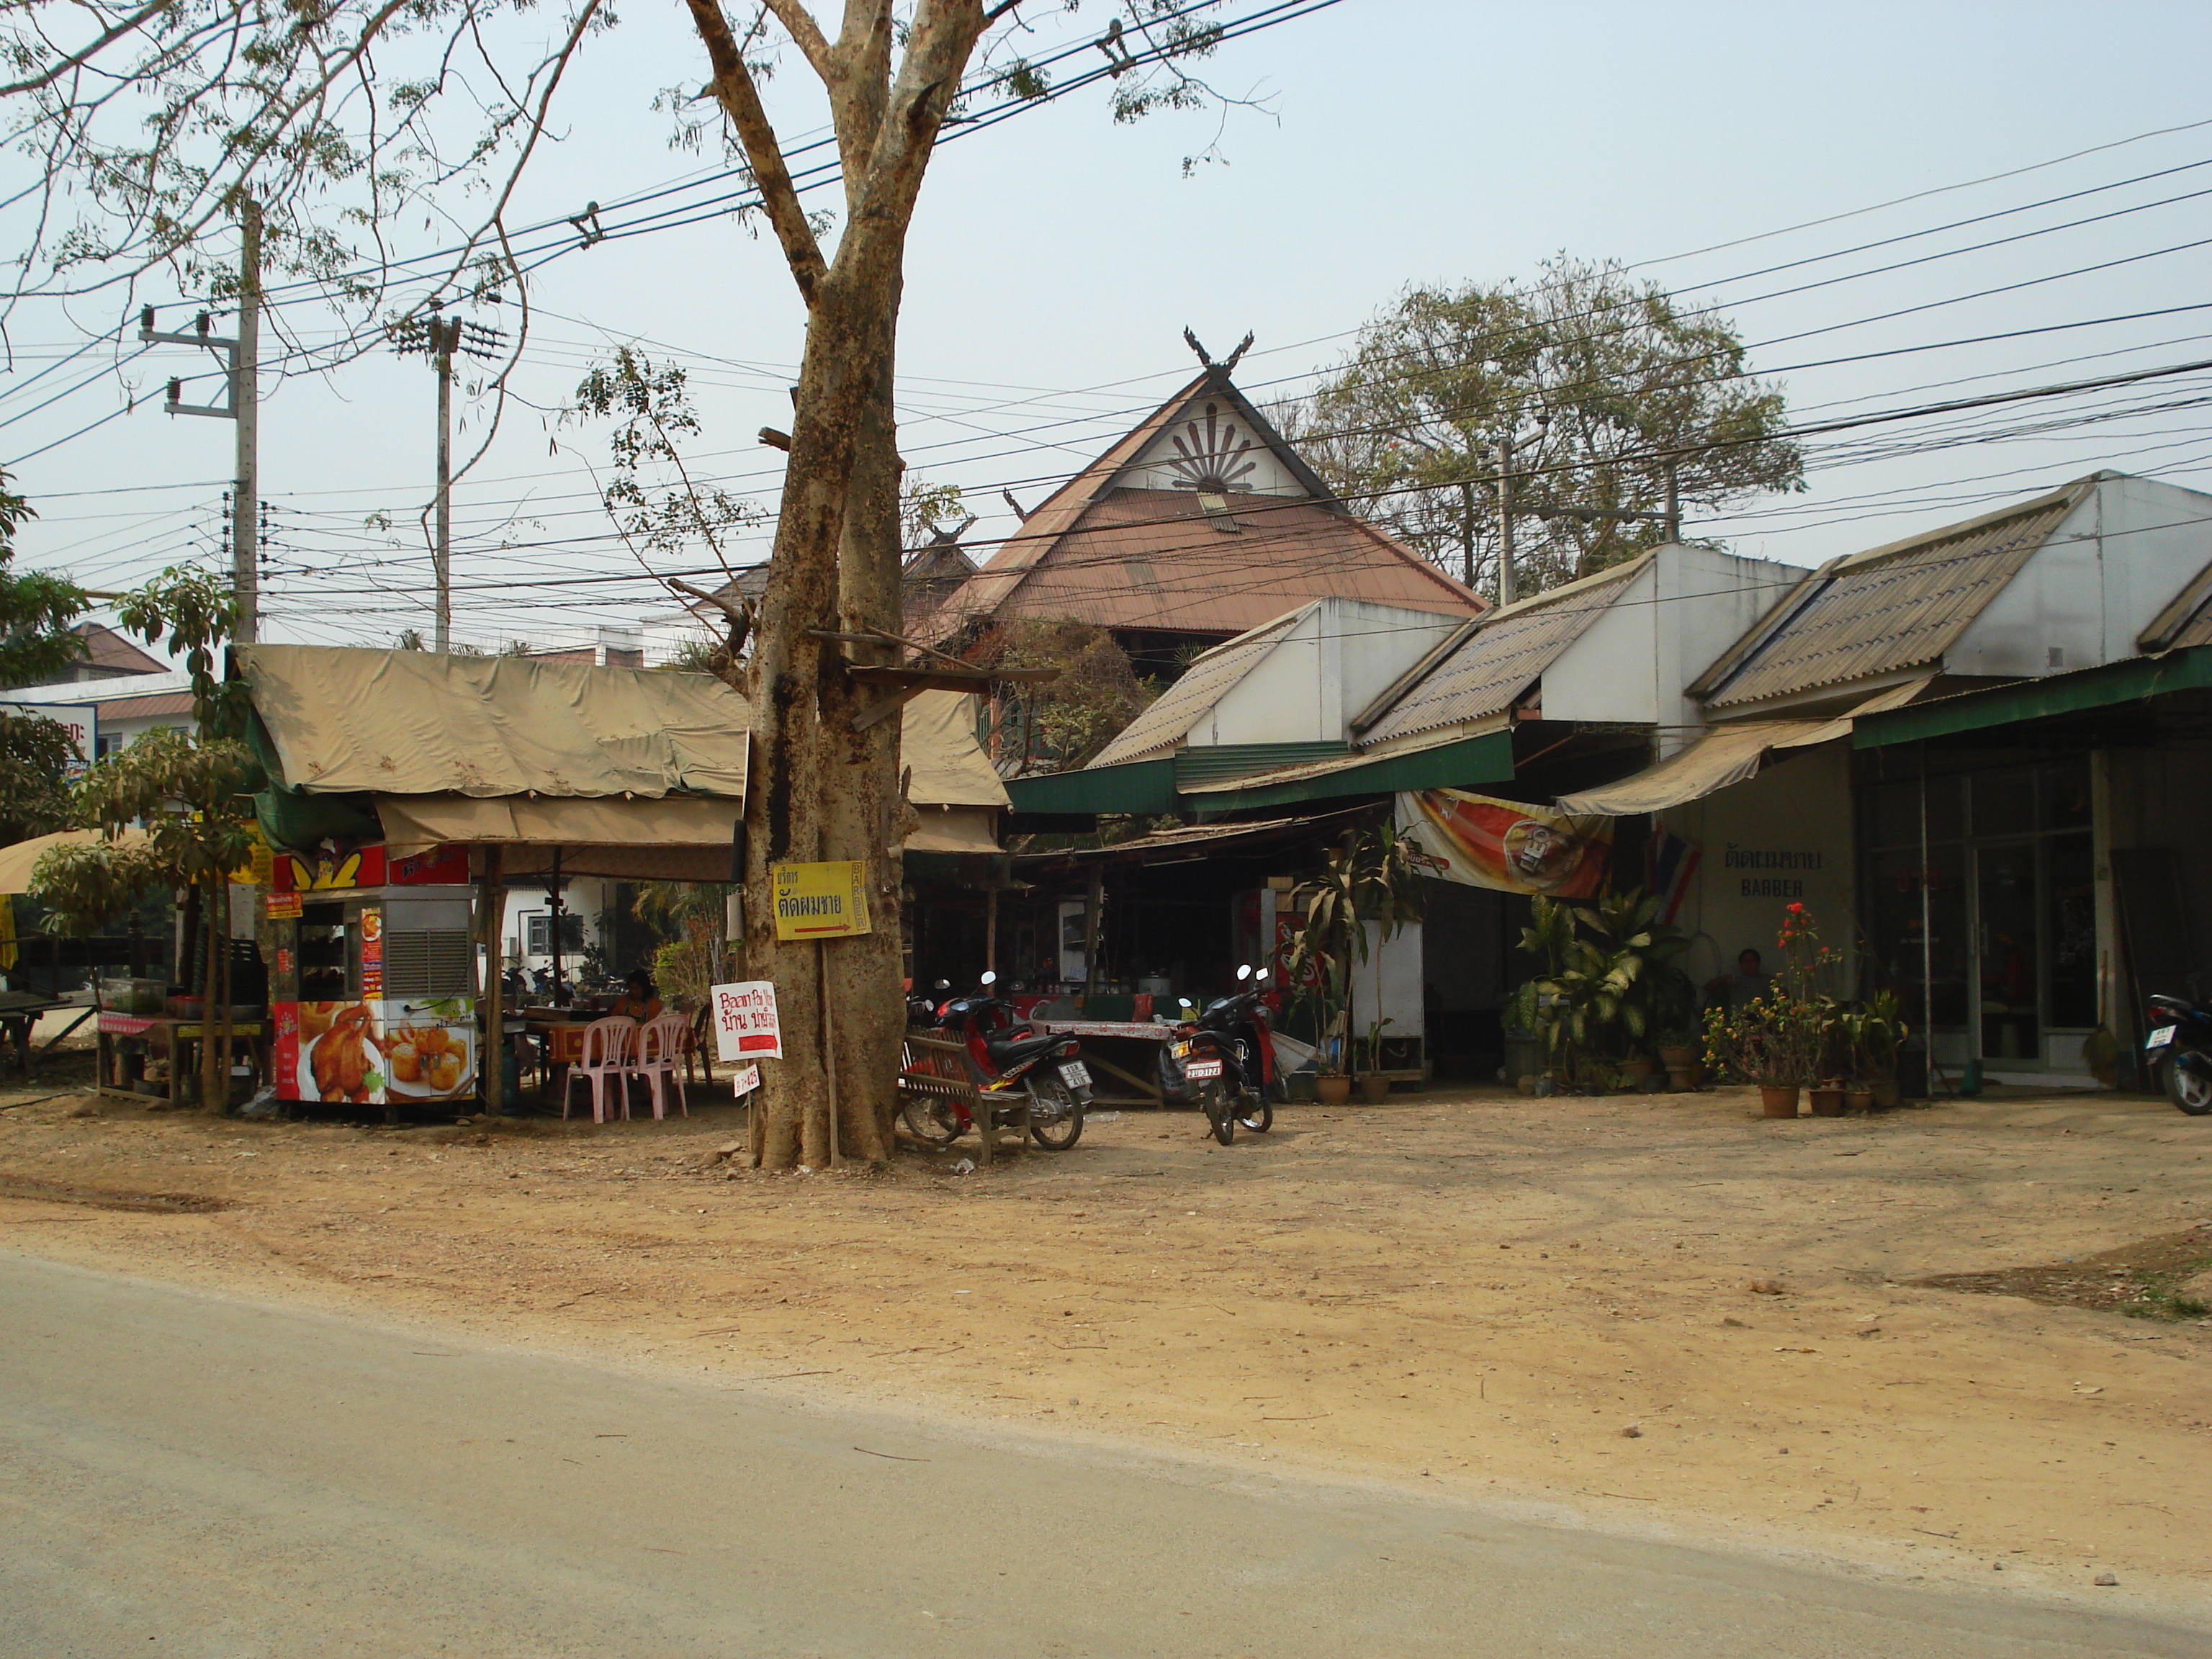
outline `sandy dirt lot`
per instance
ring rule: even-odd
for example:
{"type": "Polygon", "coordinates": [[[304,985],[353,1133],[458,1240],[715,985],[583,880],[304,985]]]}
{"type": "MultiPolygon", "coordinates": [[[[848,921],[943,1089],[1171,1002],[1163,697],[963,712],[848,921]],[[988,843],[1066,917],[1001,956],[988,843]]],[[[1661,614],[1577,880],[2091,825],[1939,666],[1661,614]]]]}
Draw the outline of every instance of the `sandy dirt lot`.
{"type": "Polygon", "coordinates": [[[63,1260],[560,1348],[707,1380],[1376,1479],[1629,1526],[1838,1557],[1883,1571],[2106,1600],[2203,1601],[2212,1509],[2212,1322],[2192,1316],[2212,1255],[2212,1127],[2148,1099],[2077,1097],[1952,1102],[1869,1118],[1765,1122],[1745,1092],[1534,1101],[1493,1090],[1281,1110],[1273,1133],[1216,1146],[1194,1114],[1122,1114],[1092,1124],[1079,1147],[955,1176],[950,1155],[906,1157],[892,1171],[763,1176],[716,1159],[743,1125],[727,1103],[665,1123],[363,1127],[218,1121],[93,1101],[47,1086],[0,1093],[0,1245],[63,1260]]]}

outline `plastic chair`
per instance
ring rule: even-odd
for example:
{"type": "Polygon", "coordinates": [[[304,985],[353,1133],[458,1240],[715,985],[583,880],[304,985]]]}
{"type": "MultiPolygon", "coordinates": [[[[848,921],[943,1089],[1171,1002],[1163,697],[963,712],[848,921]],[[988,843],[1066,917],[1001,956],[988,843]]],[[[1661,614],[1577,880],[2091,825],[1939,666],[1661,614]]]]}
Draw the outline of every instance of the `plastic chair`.
{"type": "Polygon", "coordinates": [[[622,1117],[629,1117],[625,1082],[638,1027],[632,1020],[617,1017],[592,1022],[584,1031],[580,1061],[570,1068],[563,1085],[562,1119],[568,1117],[574,1083],[581,1077],[589,1082],[594,1123],[605,1123],[613,1106],[620,1106],[622,1117]]]}
{"type": "Polygon", "coordinates": [[[702,1006],[690,1018],[684,1050],[685,1082],[694,1080],[693,1069],[695,1062],[703,1067],[706,1081],[713,1083],[714,1058],[712,1006],[711,1001],[702,1006]]]}
{"type": "Polygon", "coordinates": [[[635,1058],[625,1069],[625,1076],[644,1078],[651,1087],[653,1117],[658,1120],[665,1117],[665,1085],[673,1084],[683,1115],[689,1117],[684,1080],[679,1067],[689,1024],[684,1015],[664,1013],[639,1028],[635,1058]]]}

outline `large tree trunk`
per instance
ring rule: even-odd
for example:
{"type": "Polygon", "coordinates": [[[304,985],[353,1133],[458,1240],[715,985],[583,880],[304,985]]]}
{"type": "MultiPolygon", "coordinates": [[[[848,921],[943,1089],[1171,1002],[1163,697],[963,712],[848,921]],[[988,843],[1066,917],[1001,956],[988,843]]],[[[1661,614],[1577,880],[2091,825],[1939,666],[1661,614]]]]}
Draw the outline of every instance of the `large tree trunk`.
{"type": "Polygon", "coordinates": [[[770,221],[810,312],[781,506],[751,673],[756,756],[746,804],[745,929],[751,972],[775,983],[787,1050],[762,1109],[757,1154],[763,1167],[823,1166],[832,1156],[877,1159],[888,1153],[901,1022],[899,845],[905,830],[896,715],[856,731],[855,717],[876,699],[844,673],[845,660],[888,659],[872,647],[817,635],[898,628],[897,464],[892,410],[895,341],[906,234],[935,135],[988,15],[976,0],[921,0],[908,24],[898,78],[890,78],[892,21],[889,0],[849,0],[839,40],[827,42],[797,0],[769,0],[827,89],[840,142],[848,213],[834,263],[823,263],[738,43],[715,0],[687,0],[715,70],[713,89],[744,144],[770,221]],[[775,863],[865,860],[875,931],[860,939],[784,943],[775,938],[771,870],[775,863]],[[834,1002],[835,1040],[824,1040],[823,990],[834,1002]]]}

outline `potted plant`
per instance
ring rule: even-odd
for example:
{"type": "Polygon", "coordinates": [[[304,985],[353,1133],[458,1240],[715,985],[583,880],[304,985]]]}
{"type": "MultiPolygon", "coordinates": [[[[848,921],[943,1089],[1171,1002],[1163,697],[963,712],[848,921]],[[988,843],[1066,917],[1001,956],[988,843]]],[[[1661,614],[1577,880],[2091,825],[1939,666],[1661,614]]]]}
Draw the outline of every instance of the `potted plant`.
{"type": "Polygon", "coordinates": [[[1661,1028],[1686,1023],[1695,990],[1671,960],[1688,946],[1687,938],[1656,921],[1658,902],[1633,891],[1604,899],[1586,913],[1540,896],[1532,901],[1532,925],[1524,931],[1518,948],[1544,963],[1544,973],[1518,987],[1505,1012],[1507,1022],[1537,1034],[1548,1073],[1566,1088],[1602,1088],[1647,1081],[1652,1064],[1643,1045],[1661,1028]]]}
{"type": "Polygon", "coordinates": [[[1660,1062],[1667,1069],[1670,1087],[1677,1092],[1693,1092],[1699,1085],[1699,1045],[1686,1021],[1662,1027],[1658,1034],[1657,1053],[1660,1062]]]}
{"type": "Polygon", "coordinates": [[[1362,1066],[1359,1082],[1363,1097],[1369,1103],[1378,1103],[1389,1095],[1389,1081],[1382,1065],[1380,1045],[1382,1028],[1395,1022],[1386,1015],[1370,1022],[1361,1046],[1362,1066]]]}
{"type": "Polygon", "coordinates": [[[1863,1010],[1860,1041],[1866,1076],[1869,1082],[1875,1107],[1886,1109],[1896,1107],[1902,1101],[1898,1076],[1898,1058],[1911,1030],[1900,1018],[1898,1000],[1893,992],[1884,990],[1868,999],[1863,1010]]]}
{"type": "Polygon", "coordinates": [[[1765,995],[1753,997],[1739,1008],[1715,1008],[1707,1016],[1707,1049],[1716,1068],[1721,1074],[1752,1082],[1760,1088],[1763,1115],[1771,1118],[1796,1118],[1800,1092],[1810,1077],[1817,1029],[1807,1008],[1778,988],[1765,995]]]}
{"type": "Polygon", "coordinates": [[[1294,902],[1304,905],[1304,921],[1285,963],[1290,982],[1306,988],[1301,998],[1313,1011],[1318,1036],[1316,1096],[1323,1103],[1340,1104],[1348,1098],[1351,1084],[1346,1070],[1353,966],[1369,957],[1368,921],[1376,922],[1384,941],[1421,915],[1422,896],[1411,842],[1383,823],[1347,831],[1320,875],[1295,889],[1294,902]]]}

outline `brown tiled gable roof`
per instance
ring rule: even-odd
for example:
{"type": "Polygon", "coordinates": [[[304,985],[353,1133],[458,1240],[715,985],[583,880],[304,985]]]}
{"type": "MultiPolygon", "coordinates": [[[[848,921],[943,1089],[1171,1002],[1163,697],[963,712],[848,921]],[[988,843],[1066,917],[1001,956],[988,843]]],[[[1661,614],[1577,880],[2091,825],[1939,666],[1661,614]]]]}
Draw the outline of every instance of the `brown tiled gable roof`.
{"type": "Polygon", "coordinates": [[[1942,662],[1945,653],[2099,480],[2093,476],[2002,511],[1831,562],[1807,578],[1748,635],[1690,689],[1717,710],[1942,662]]]}
{"type": "Polygon", "coordinates": [[[969,624],[999,617],[1076,619],[1109,628],[1217,635],[1240,634],[1310,599],[1342,596],[1458,616],[1479,611],[1485,602],[1409,549],[1351,514],[1218,369],[1205,370],[1034,510],[974,575],[925,617],[909,618],[922,637],[942,641],[969,624]],[[1303,496],[1233,493],[1219,498],[1226,510],[1210,513],[1194,490],[1129,489],[1114,482],[1200,396],[1221,399],[1308,492],[1303,496]]]}

